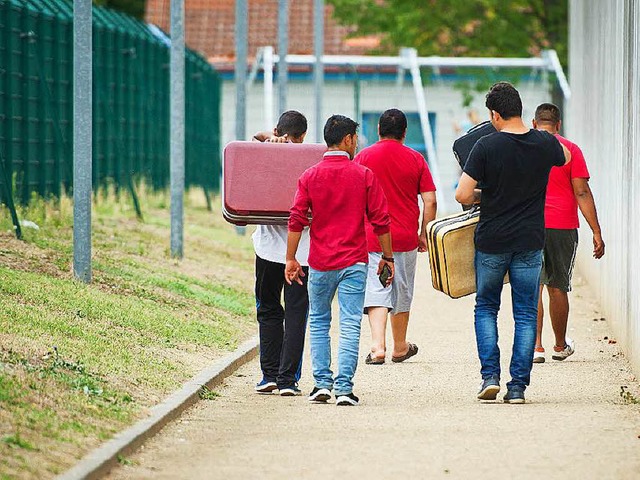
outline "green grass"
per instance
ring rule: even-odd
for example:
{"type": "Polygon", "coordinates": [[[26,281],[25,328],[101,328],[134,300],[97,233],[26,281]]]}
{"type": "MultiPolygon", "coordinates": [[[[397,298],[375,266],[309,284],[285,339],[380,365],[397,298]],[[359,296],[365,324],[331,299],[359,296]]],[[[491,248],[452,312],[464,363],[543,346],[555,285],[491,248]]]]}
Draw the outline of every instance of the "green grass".
{"type": "Polygon", "coordinates": [[[211,390],[206,386],[203,385],[200,390],[199,393],[199,398],[203,400],[214,400],[219,397],[220,397],[220,393],[211,390]]]}
{"type": "Polygon", "coordinates": [[[22,438],[17,433],[14,435],[10,435],[3,438],[2,441],[11,448],[19,448],[27,450],[35,450],[35,447],[28,442],[22,438]]]}
{"type": "MultiPolygon", "coordinates": [[[[117,198],[111,191],[97,196],[100,202],[94,205],[92,245],[93,282],[87,286],[72,279],[72,205],[66,198],[56,202],[34,198],[28,207],[20,209],[19,218],[35,222],[40,229],[23,229],[24,242],[13,239],[9,213],[0,206],[0,407],[0,478],[50,478],[72,465],[82,455],[127,426],[215,358],[233,349],[254,330],[253,251],[249,237],[239,237],[221,218],[220,211],[208,212],[201,192],[193,192],[185,201],[185,259],[178,262],[169,257],[169,219],[167,194],[141,192],[144,221],[138,221],[129,198],[117,198]]],[[[200,398],[212,400],[219,394],[203,388],[200,398]]]]}

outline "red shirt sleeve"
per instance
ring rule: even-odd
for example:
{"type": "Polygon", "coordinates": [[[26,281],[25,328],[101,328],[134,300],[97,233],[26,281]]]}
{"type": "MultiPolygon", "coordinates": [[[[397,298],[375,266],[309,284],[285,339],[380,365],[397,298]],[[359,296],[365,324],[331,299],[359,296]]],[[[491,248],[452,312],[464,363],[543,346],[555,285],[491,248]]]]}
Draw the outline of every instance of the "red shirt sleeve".
{"type": "Polygon", "coordinates": [[[290,217],[288,223],[288,230],[294,232],[302,232],[303,228],[310,225],[309,224],[308,214],[310,206],[310,201],[308,193],[308,176],[305,172],[298,181],[298,185],[293,204],[290,210],[290,217]]]}
{"type": "Polygon", "coordinates": [[[416,160],[420,162],[419,165],[421,165],[420,169],[419,190],[420,193],[437,191],[431,174],[427,163],[420,154],[416,160]]]}
{"type": "Polygon", "coordinates": [[[367,217],[373,227],[373,231],[376,236],[382,235],[390,231],[390,217],[388,211],[387,199],[380,185],[372,171],[367,169],[365,175],[367,190],[367,217]]]}
{"type": "Polygon", "coordinates": [[[584,178],[589,179],[590,175],[588,170],[584,156],[581,150],[577,145],[573,144],[571,149],[572,161],[570,162],[571,168],[571,178],[584,178]]]}

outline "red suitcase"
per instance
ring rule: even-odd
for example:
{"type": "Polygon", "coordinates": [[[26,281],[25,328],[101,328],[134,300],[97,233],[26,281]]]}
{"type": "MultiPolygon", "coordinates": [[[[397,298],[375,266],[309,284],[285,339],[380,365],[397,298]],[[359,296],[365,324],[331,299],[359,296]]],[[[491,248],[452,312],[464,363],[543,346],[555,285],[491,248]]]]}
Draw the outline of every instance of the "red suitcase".
{"type": "Polygon", "coordinates": [[[289,215],[289,210],[292,205],[299,177],[305,170],[321,161],[326,149],[325,145],[317,144],[269,143],[233,141],[224,148],[222,178],[223,216],[227,221],[236,225],[259,224],[286,225],[289,215]]]}

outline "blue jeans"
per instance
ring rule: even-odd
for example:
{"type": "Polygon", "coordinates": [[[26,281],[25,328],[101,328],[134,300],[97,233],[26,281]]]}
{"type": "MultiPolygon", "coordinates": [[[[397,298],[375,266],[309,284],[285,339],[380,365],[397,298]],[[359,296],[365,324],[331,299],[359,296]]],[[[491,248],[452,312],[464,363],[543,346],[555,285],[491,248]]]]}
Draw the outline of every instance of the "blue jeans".
{"type": "Polygon", "coordinates": [[[357,368],[361,323],[366,285],[367,265],[357,264],[340,270],[320,271],[309,268],[308,292],[310,309],[309,318],[310,350],[315,386],[319,388],[333,389],[336,396],[351,393],[353,388],[352,380],[357,368]],[[338,373],[334,380],[331,365],[330,327],[331,323],[331,304],[337,290],[340,315],[340,327],[338,362],[338,373]]]}
{"type": "Polygon", "coordinates": [[[515,331],[510,370],[512,380],[506,385],[510,389],[514,387],[524,390],[529,385],[536,335],[539,284],[542,261],[542,250],[537,250],[500,254],[488,254],[476,250],[475,263],[477,292],[475,311],[475,329],[478,352],[481,364],[481,374],[484,379],[493,376],[500,376],[500,351],[498,345],[497,315],[499,310],[504,276],[508,271],[512,293],[513,315],[515,323],[515,331]]]}

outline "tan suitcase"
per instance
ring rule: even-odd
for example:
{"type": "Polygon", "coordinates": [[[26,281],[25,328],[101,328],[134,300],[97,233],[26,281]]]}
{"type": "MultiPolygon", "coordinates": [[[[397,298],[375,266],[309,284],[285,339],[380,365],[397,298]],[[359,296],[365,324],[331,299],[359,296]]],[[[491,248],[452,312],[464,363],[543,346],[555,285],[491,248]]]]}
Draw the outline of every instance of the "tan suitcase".
{"type": "Polygon", "coordinates": [[[459,298],[476,292],[474,261],[474,235],[480,213],[477,208],[434,220],[427,225],[427,235],[432,282],[434,288],[454,298],[459,298]]]}
{"type": "MultiPolygon", "coordinates": [[[[434,288],[455,299],[475,293],[476,289],[474,258],[475,253],[474,240],[475,230],[479,220],[480,212],[478,208],[473,209],[431,221],[427,227],[427,234],[432,282],[434,288]]],[[[505,283],[508,283],[508,273],[505,277],[505,283]]]]}

